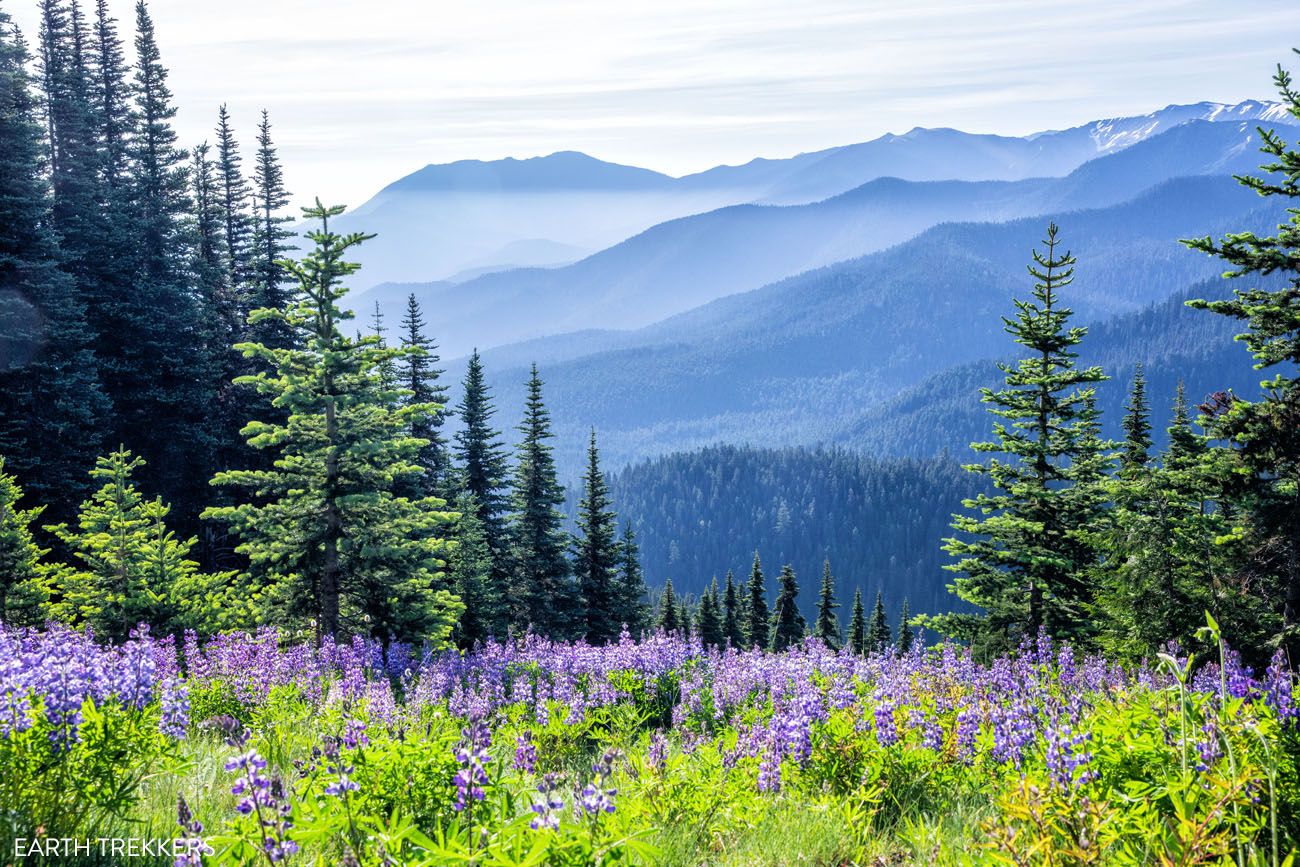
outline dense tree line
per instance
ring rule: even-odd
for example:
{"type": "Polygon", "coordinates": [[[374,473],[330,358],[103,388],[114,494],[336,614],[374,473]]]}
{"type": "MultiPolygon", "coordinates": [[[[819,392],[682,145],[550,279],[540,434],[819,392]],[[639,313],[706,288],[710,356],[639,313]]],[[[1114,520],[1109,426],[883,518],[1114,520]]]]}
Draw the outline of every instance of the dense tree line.
{"type": "Polygon", "coordinates": [[[450,412],[435,345],[413,296],[391,347],[379,316],[368,334],[346,335],[349,313],[338,305],[355,266],[345,257],[369,236],[335,234],[328,224],[343,208],[306,208],[313,250],[290,260],[284,181],[265,112],[260,119],[251,175],[246,172],[230,111],[218,107],[213,142],[182,149],[171,125],[175,110],[148,8],[136,3],[133,63],[104,0],[89,24],[77,0],[43,0],[36,63],[7,16],[0,15],[0,456],[0,620],[35,624],[49,617],[92,627],[105,638],[122,639],[140,622],[162,630],[212,631],[270,622],[328,637],[364,633],[382,640],[473,641],[526,629],[601,642],[648,627],[645,586],[630,525],[620,535],[591,433],[583,518],[575,535],[565,529],[540,378],[534,368],[512,472],[492,418],[496,412],[477,358],[471,359],[459,408],[464,423],[452,443],[443,431],[450,412]]]}
{"type": "MultiPolygon", "coordinates": [[[[955,601],[947,592],[942,567],[947,560],[939,549],[955,504],[983,488],[953,460],[878,460],[845,450],[793,448],[775,450],[736,446],[718,446],[643,461],[613,474],[609,491],[640,536],[645,571],[654,586],[671,577],[678,592],[700,597],[713,579],[731,569],[744,576],[757,550],[765,562],[790,563],[800,576],[820,576],[826,559],[832,564],[835,597],[848,601],[857,587],[883,592],[892,616],[896,616],[905,596],[918,611],[948,610],[955,601]]],[[[811,623],[816,621],[815,597],[800,598],[800,610],[811,623]]]]}

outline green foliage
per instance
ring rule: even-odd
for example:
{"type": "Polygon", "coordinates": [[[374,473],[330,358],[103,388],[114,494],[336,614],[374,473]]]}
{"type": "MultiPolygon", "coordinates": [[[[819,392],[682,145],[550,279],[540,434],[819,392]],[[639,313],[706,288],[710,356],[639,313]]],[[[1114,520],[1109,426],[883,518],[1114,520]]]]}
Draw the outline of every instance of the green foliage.
{"type": "Polygon", "coordinates": [[[358,269],[343,256],[368,236],[331,233],[328,220],[343,211],[318,204],[304,213],[322,224],[308,235],[316,247],[302,260],[281,263],[300,284],[296,302],[286,308],[254,310],[250,322],[277,321],[294,336],[289,348],[246,342],[237,347],[269,368],[239,379],[270,398],[285,420],[253,420],[243,429],[252,447],[276,455],[272,468],[223,471],[212,482],[248,490],[249,502],[208,508],[203,516],[229,524],[242,539],[237,550],[248,558],[255,602],[264,619],[312,624],[318,636],[365,632],[386,643],[395,640],[443,642],[461,611],[440,570],[446,547],[442,535],[454,516],[438,498],[407,499],[395,493],[402,482],[422,472],[412,461],[425,441],[410,435],[411,421],[434,407],[401,401],[402,392],[383,383],[383,365],[415,350],[384,347],[376,336],[347,339],[339,327],[349,316],[337,304],[346,291],[341,281],[358,269]]]}
{"type": "Polygon", "coordinates": [[[477,504],[471,494],[463,494],[456,504],[458,516],[454,534],[455,545],[448,558],[448,568],[453,590],[464,607],[454,634],[458,646],[468,649],[492,636],[505,634],[504,606],[499,587],[492,582],[491,553],[478,512],[477,504]]]}
{"type": "MultiPolygon", "coordinates": [[[[0,228],[0,371],[0,453],[6,456],[8,469],[38,501],[53,504],[48,518],[65,520],[87,490],[85,472],[99,451],[108,404],[101,390],[94,335],[86,320],[86,300],[73,277],[63,269],[65,256],[55,229],[51,191],[46,179],[48,142],[42,139],[38,104],[26,66],[29,55],[7,13],[0,11],[0,228]]],[[[55,31],[60,51],[47,71],[68,86],[69,43],[55,31]]]]}
{"type": "Polygon", "coordinates": [[[447,388],[438,381],[443,371],[435,366],[439,361],[436,343],[425,334],[425,321],[419,304],[413,293],[408,296],[407,309],[401,323],[402,331],[400,341],[407,353],[401,360],[400,378],[402,385],[409,393],[406,398],[410,403],[434,408],[430,411],[419,415],[412,420],[412,436],[427,442],[421,447],[415,462],[423,471],[416,486],[416,493],[421,496],[438,496],[448,500],[455,499],[448,444],[442,431],[446,418],[447,388]]]}
{"type": "Polygon", "coordinates": [[[975,641],[984,652],[1006,650],[1045,627],[1051,634],[1076,638],[1088,635],[1089,571],[1099,556],[1088,536],[1102,513],[1103,498],[1099,486],[1107,464],[1091,387],[1106,378],[1098,367],[1076,368],[1076,349],[1088,329],[1068,326],[1073,311],[1060,305],[1059,291],[1073,281],[1073,256],[1060,252],[1057,225],[1048,225],[1045,254],[1035,251],[1029,271],[1035,282],[1031,300],[1016,300],[1016,318],[1004,318],[1005,331],[1028,352],[1016,365],[999,365],[1006,376],[1006,389],[980,391],[995,421],[995,441],[972,444],[977,452],[1005,455],[967,468],[987,478],[999,493],[978,495],[963,504],[978,515],[956,515],[952,526],[962,535],[949,539],[944,548],[958,560],[946,568],[964,574],[953,584],[953,593],[984,610],[983,615],[954,615],[935,621],[939,628],[975,641]]]}
{"type": "MultiPolygon", "coordinates": [[[[1255,582],[1269,585],[1260,595],[1276,599],[1275,611],[1281,620],[1273,640],[1286,643],[1294,656],[1300,649],[1300,378],[1294,374],[1300,357],[1300,210],[1292,206],[1274,235],[1262,236],[1252,232],[1231,233],[1218,242],[1207,236],[1185,242],[1192,248],[1219,258],[1229,266],[1228,278],[1284,274],[1288,285],[1275,289],[1263,285],[1235,292],[1231,300],[1195,300],[1191,305],[1244,323],[1246,330],[1239,336],[1254,357],[1257,369],[1273,371],[1273,377],[1260,384],[1264,392],[1253,402],[1229,394],[1216,395],[1203,410],[1210,416],[1212,433],[1233,445],[1234,467],[1225,480],[1227,501],[1240,512],[1238,535],[1249,550],[1249,559],[1241,571],[1255,582]]],[[[1300,151],[1272,131],[1260,130],[1263,151],[1271,160],[1261,168],[1269,177],[1239,177],[1240,182],[1263,197],[1293,201],[1300,196],[1300,151]]],[[[1291,75],[1280,64],[1273,79],[1286,110],[1300,120],[1300,93],[1294,88],[1291,75]]]]}
{"type": "Polygon", "coordinates": [[[725,642],[730,646],[738,650],[745,646],[745,636],[743,618],[743,599],[739,596],[732,571],[729,569],[726,574],[725,587],[722,605],[722,631],[725,642]]]}
{"type": "Polygon", "coordinates": [[[709,591],[701,597],[696,625],[699,638],[704,647],[723,647],[726,639],[723,628],[719,590],[715,578],[709,591]]]}
{"type": "Polygon", "coordinates": [[[0,622],[17,625],[35,626],[40,624],[47,593],[40,579],[40,560],[48,551],[38,548],[30,527],[41,515],[43,508],[22,509],[18,503],[23,495],[16,479],[5,471],[5,459],[0,455],[0,622]]]}
{"type": "Polygon", "coordinates": [[[132,476],[145,462],[124,449],[100,458],[90,476],[103,486],[82,504],[75,526],[57,525],[48,528],[78,561],[77,565],[44,564],[41,570],[51,598],[49,614],[67,623],[89,626],[102,639],[122,641],[141,622],[163,632],[188,625],[206,633],[218,628],[243,625],[245,607],[232,575],[204,575],[189,557],[196,540],[181,540],[165,525],[170,509],[159,497],[149,501],[136,489],[132,476]]]}

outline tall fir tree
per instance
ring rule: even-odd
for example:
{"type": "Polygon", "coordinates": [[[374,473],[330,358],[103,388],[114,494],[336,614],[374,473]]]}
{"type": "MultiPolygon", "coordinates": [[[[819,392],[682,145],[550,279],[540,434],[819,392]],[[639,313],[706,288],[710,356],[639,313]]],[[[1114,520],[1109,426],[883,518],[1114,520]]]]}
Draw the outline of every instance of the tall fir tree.
{"type": "MultiPolygon", "coordinates": [[[[1275,600],[1280,623],[1274,638],[1285,645],[1294,659],[1300,656],[1300,376],[1295,373],[1300,360],[1300,261],[1294,252],[1300,245],[1300,148],[1288,144],[1275,131],[1260,129],[1261,150],[1269,160],[1261,167],[1264,177],[1242,176],[1238,180],[1259,195],[1288,205],[1286,219],[1272,236],[1261,237],[1252,232],[1235,233],[1217,241],[1207,236],[1185,242],[1192,248],[1221,259],[1230,269],[1226,275],[1233,279],[1279,273],[1287,275],[1286,287],[1238,289],[1231,300],[1196,300],[1190,306],[1241,321],[1246,329],[1239,337],[1254,357],[1257,369],[1274,374],[1261,384],[1263,392],[1253,401],[1232,397],[1209,405],[1213,435],[1232,443],[1239,470],[1225,486],[1225,497],[1235,505],[1245,520],[1238,522],[1252,552],[1246,570],[1267,599],[1275,600]]],[[[1279,64],[1273,80],[1286,111],[1300,121],[1300,95],[1289,72],[1279,64]]]]}
{"type": "Polygon", "coordinates": [[[856,588],[855,593],[848,633],[848,643],[853,652],[858,655],[863,655],[866,651],[866,623],[860,588],[856,588]]]}
{"type": "Polygon", "coordinates": [[[549,412],[544,405],[541,379],[534,364],[528,384],[524,419],[517,429],[523,437],[516,451],[517,463],[512,488],[512,509],[509,528],[511,569],[513,582],[510,589],[511,625],[520,632],[530,627],[543,634],[556,638],[574,638],[585,630],[585,617],[580,590],[573,580],[566,552],[568,545],[560,508],[564,502],[563,490],[559,484],[550,440],[553,436],[549,412]]]}
{"type": "Polygon", "coordinates": [[[729,568],[726,574],[723,604],[723,631],[726,642],[732,647],[738,650],[745,646],[745,638],[743,616],[743,601],[739,595],[732,571],[729,568]]]}
{"type": "Polygon", "coordinates": [[[113,304],[115,335],[98,334],[97,348],[105,352],[104,382],[116,413],[115,439],[147,459],[143,483],[162,494],[176,507],[178,525],[188,530],[197,529],[196,516],[209,491],[202,481],[212,468],[215,437],[204,416],[220,387],[221,363],[229,347],[211,347],[204,341],[207,311],[192,284],[192,206],[188,194],[188,153],[177,146],[172,122],[176,113],[150,15],[143,0],[136,3],[136,59],[132,88],[136,103],[127,150],[131,159],[130,190],[139,255],[131,291],[113,304]]]}
{"type": "MultiPolygon", "coordinates": [[[[251,264],[250,307],[281,309],[292,300],[288,287],[289,277],[282,264],[292,251],[291,240],[295,233],[287,227],[294,219],[283,212],[290,200],[277,150],[271,136],[271,125],[268,112],[263,109],[259,124],[252,190],[253,218],[251,264]]],[[[282,323],[272,320],[262,320],[253,326],[251,338],[274,348],[289,348],[295,335],[282,323]]]]}
{"type": "Polygon", "coordinates": [[[1138,472],[1147,465],[1152,444],[1149,406],[1146,397],[1146,381],[1143,365],[1139,362],[1136,366],[1132,385],[1123,422],[1123,428],[1125,436],[1120,459],[1120,475],[1131,475],[1138,472]]]}
{"type": "Polygon", "coordinates": [[[781,652],[790,647],[799,645],[802,641],[807,624],[799,609],[797,600],[799,589],[796,573],[790,564],[784,564],[779,577],[779,592],[773,608],[771,646],[774,651],[781,652]]]}
{"type": "Polygon", "coordinates": [[[911,650],[914,638],[909,600],[904,598],[899,620],[897,635],[895,642],[900,654],[905,654],[911,650]]]}
{"type": "Polygon", "coordinates": [[[770,615],[766,598],[766,582],[761,566],[759,555],[756,550],[747,586],[745,612],[745,624],[746,646],[751,648],[764,649],[768,647],[770,636],[770,615]]]}
{"type": "Polygon", "coordinates": [[[439,360],[436,343],[426,335],[422,310],[414,293],[409,293],[406,311],[401,321],[401,345],[409,351],[400,364],[399,379],[409,393],[410,402],[436,406],[434,411],[416,418],[412,424],[412,434],[428,443],[421,449],[417,461],[423,472],[419,480],[419,491],[422,495],[451,496],[456,487],[452,475],[448,445],[443,430],[446,417],[447,389],[439,380],[444,371],[437,367],[439,360]]]}
{"type": "Polygon", "coordinates": [[[38,547],[31,525],[42,515],[45,507],[23,508],[20,504],[23,493],[15,477],[5,472],[5,459],[0,455],[0,623],[16,626],[40,626],[43,619],[43,608],[48,596],[40,579],[40,562],[49,551],[38,547]]]}
{"type": "Polygon", "coordinates": [[[871,623],[867,625],[867,650],[883,650],[892,643],[893,638],[889,632],[889,617],[885,612],[885,606],[884,595],[880,590],[876,590],[876,604],[871,609],[871,623]]]}
{"type": "Polygon", "coordinates": [[[478,352],[474,350],[468,362],[457,412],[462,427],[454,435],[454,454],[458,467],[459,487],[474,498],[492,556],[493,583],[505,594],[510,588],[509,542],[506,527],[508,500],[506,490],[507,459],[500,433],[492,426],[492,419],[496,412],[478,352]]]}
{"type": "Polygon", "coordinates": [[[367,633],[387,645],[393,641],[446,641],[462,609],[441,569],[447,551],[443,538],[454,516],[440,499],[411,500],[394,493],[404,480],[420,471],[412,462],[422,442],[408,435],[411,416],[428,408],[402,403],[400,392],[382,387],[380,368],[405,350],[381,347],[374,336],[351,340],[340,329],[351,315],[338,306],[347,289],[342,282],[360,267],[344,259],[349,250],[370,237],[362,234],[338,235],[328,225],[344,208],[317,205],[303,213],[321,226],[307,235],[315,247],[302,261],[284,263],[298,283],[297,301],[285,309],[258,309],[250,320],[279,319],[302,348],[280,348],[254,342],[240,344],[239,349],[269,368],[242,378],[287,413],[286,421],[253,420],[244,428],[252,448],[273,450],[277,460],[268,468],[221,472],[212,481],[251,491],[250,501],[207,509],[204,516],[230,525],[241,538],[239,549],[248,559],[258,603],[265,614],[295,624],[311,624],[317,637],[367,633]]]}
{"type": "Polygon", "coordinates": [[[891,644],[891,634],[883,601],[883,593],[878,591],[870,621],[865,638],[866,649],[870,651],[880,651],[891,644]]]}
{"type": "Polygon", "coordinates": [[[232,127],[227,107],[224,103],[219,107],[216,133],[216,186],[222,221],[225,257],[226,285],[238,290],[241,297],[252,276],[253,266],[252,234],[253,224],[250,209],[250,186],[242,171],[242,158],[239,152],[239,145],[232,127]]]}
{"type": "Polygon", "coordinates": [[[1035,250],[1029,272],[1035,281],[1031,300],[1016,300],[1016,317],[1003,319],[1006,332],[1028,352],[1016,365],[999,364],[1006,377],[1006,388],[980,391],[994,418],[995,441],[972,444],[975,451],[1006,456],[967,468],[987,478],[998,493],[980,495],[963,503],[978,515],[957,515],[952,526],[961,535],[947,540],[944,548],[958,559],[949,569],[963,574],[951,588],[960,598],[983,609],[982,615],[953,614],[935,619],[940,629],[973,641],[982,655],[1011,649],[1043,628],[1064,639],[1087,635],[1094,548],[1083,539],[1090,531],[1097,498],[1091,489],[1102,459],[1095,453],[1102,444],[1090,432],[1095,423],[1091,386],[1107,378],[1098,367],[1076,368],[1074,348],[1084,339],[1086,328],[1068,326],[1073,311],[1060,305],[1059,291],[1072,282],[1075,257],[1061,251],[1057,225],[1049,224],[1043,254],[1035,250]]]}
{"type": "Polygon", "coordinates": [[[831,573],[829,559],[824,561],[821,587],[819,592],[818,613],[814,634],[832,649],[838,649],[842,639],[838,618],[834,610],[841,606],[835,601],[833,577],[831,573]]]}
{"type": "Polygon", "coordinates": [[[583,495],[579,505],[576,537],[574,543],[574,571],[581,590],[586,618],[586,641],[595,644],[604,644],[617,639],[621,629],[616,588],[619,555],[616,528],[617,517],[612,509],[606,480],[600,469],[595,430],[591,430],[589,442],[587,468],[582,480],[583,495]]]}
{"type": "Polygon", "coordinates": [[[86,322],[84,305],[73,278],[62,268],[64,257],[52,226],[51,205],[42,138],[29,76],[25,44],[5,13],[0,10],[0,453],[8,459],[7,467],[34,500],[50,504],[49,519],[68,520],[89,488],[85,477],[98,452],[108,404],[101,390],[92,333],[86,322]]]}
{"type": "Polygon", "coordinates": [[[724,646],[725,638],[722,621],[720,596],[716,576],[712,582],[711,587],[703,595],[699,605],[697,622],[698,636],[702,645],[709,648],[714,648],[724,646]]]}
{"type": "Polygon", "coordinates": [[[673,587],[671,579],[667,579],[663,590],[659,598],[655,626],[667,634],[674,634],[682,631],[681,614],[673,587]]]}
{"type": "Polygon", "coordinates": [[[639,637],[649,626],[648,593],[640,563],[640,556],[634,530],[630,524],[626,524],[618,545],[618,571],[615,588],[616,616],[620,632],[625,626],[630,636],[639,637]]]}

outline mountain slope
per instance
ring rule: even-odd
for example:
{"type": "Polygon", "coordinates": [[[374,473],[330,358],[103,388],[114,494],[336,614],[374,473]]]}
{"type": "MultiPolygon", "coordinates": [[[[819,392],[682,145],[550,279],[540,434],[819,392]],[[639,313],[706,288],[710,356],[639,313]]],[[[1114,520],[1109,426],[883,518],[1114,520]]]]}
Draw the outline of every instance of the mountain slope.
{"type": "MultiPolygon", "coordinates": [[[[566,465],[575,468],[584,425],[595,424],[612,463],[723,441],[778,445],[837,441],[854,418],[929,377],[956,365],[1001,355],[1008,348],[1000,319],[1011,312],[1011,298],[1029,291],[1023,268],[1049,217],[1061,223],[1065,240],[1079,258],[1077,279],[1066,298],[1083,323],[1135,312],[1221,270],[1213,260],[1187,251],[1176,240],[1190,235],[1271,226],[1278,216],[1228,177],[1173,180],[1129,203],[1103,209],[1048,215],[1001,224],[946,224],[894,248],[723,299],[627,335],[600,335],[607,350],[547,365],[542,370],[566,465]]],[[[521,406],[525,370],[501,366],[489,352],[485,358],[503,407],[521,406]]],[[[543,358],[548,340],[534,346],[543,358]]]]}

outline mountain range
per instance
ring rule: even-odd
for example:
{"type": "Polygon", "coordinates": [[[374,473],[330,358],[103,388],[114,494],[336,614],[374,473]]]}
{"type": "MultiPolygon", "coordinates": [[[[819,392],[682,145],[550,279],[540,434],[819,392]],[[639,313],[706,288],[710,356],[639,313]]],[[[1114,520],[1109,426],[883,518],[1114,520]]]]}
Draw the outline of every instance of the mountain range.
{"type": "Polygon", "coordinates": [[[1101,120],[1068,129],[1018,137],[975,134],[949,129],[922,129],[782,159],[756,159],[741,166],[722,166],[677,178],[644,169],[610,163],[576,152],[486,162],[471,160],[427,166],[390,184],[338,223],[342,227],[378,233],[360,252],[362,289],[386,282],[440,281],[472,270],[553,265],[605,249],[662,222],[738,203],[805,204],[823,200],[883,176],[909,180],[1011,180],[1064,175],[1091,159],[1121,150],[1193,120],[1274,124],[1287,122],[1287,116],[1276,103],[1250,101],[1232,105],[1209,103],[1173,105],[1147,115],[1101,120]]]}

